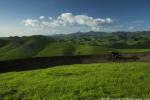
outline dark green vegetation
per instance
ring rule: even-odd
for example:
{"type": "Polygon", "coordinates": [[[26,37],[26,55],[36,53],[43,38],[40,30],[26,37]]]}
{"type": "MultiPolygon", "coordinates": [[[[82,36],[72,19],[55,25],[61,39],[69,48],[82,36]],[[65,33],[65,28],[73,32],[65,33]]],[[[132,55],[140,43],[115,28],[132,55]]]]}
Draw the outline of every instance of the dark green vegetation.
{"type": "Polygon", "coordinates": [[[118,98],[116,97],[123,98],[149,98],[150,96],[150,67],[149,69],[150,65],[149,63],[105,63],[101,64],[88,64],[76,65],[62,66],[58,67],[39,70],[20,72],[14,72],[2,74],[0,74],[0,99],[13,100],[21,100],[19,99],[28,100],[82,100],[99,100],[99,98],[108,98],[106,97],[113,98],[118,98]]]}
{"type": "Polygon", "coordinates": [[[54,56],[61,56],[80,55],[95,55],[104,54],[109,52],[113,50],[115,50],[119,51],[123,53],[127,53],[144,52],[150,52],[150,32],[117,32],[113,33],[97,32],[91,32],[83,33],[77,32],[79,33],[75,33],[67,35],[62,35],[46,36],[42,36],[16,37],[0,38],[0,60],[18,59],[23,58],[37,57],[54,56]]]}

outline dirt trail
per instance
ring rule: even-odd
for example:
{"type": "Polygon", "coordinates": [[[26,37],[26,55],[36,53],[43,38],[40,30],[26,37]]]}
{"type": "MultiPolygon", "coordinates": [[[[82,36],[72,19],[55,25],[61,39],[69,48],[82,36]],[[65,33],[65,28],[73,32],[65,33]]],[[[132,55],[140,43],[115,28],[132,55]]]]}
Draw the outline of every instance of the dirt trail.
{"type": "MultiPolygon", "coordinates": [[[[6,61],[0,61],[0,73],[16,71],[22,71],[38,69],[42,69],[46,68],[51,67],[62,65],[78,64],[93,63],[110,62],[112,61],[108,59],[110,55],[85,55],[83,56],[64,56],[48,57],[31,58],[26,59],[22,59],[6,61]]],[[[139,59],[136,61],[150,62],[150,53],[136,53],[132,54],[122,54],[122,56],[137,56],[139,59]]],[[[127,62],[129,61],[124,61],[127,62]]]]}

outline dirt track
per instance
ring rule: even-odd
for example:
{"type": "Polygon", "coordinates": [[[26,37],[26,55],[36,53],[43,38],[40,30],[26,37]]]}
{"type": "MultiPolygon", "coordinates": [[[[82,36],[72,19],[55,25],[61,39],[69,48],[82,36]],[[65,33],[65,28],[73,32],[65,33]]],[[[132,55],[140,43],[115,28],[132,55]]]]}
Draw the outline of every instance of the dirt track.
{"type": "MultiPolygon", "coordinates": [[[[26,59],[13,60],[7,61],[0,61],[0,73],[16,71],[24,71],[28,70],[41,69],[49,67],[57,66],[62,65],[76,64],[91,63],[96,63],[105,62],[109,62],[112,60],[108,60],[109,56],[110,55],[103,55],[93,56],[95,55],[91,56],[90,55],[88,56],[65,56],[49,57],[32,58],[26,59]]],[[[136,56],[140,58],[136,61],[139,61],[150,62],[150,53],[138,53],[133,54],[123,54],[123,56],[136,56]]]]}
{"type": "Polygon", "coordinates": [[[14,71],[23,71],[28,70],[41,69],[45,68],[50,67],[61,65],[77,64],[88,63],[96,63],[104,60],[104,55],[102,56],[65,56],[49,57],[41,57],[37,58],[21,59],[17,60],[3,61],[0,62],[0,73],[14,71]]]}

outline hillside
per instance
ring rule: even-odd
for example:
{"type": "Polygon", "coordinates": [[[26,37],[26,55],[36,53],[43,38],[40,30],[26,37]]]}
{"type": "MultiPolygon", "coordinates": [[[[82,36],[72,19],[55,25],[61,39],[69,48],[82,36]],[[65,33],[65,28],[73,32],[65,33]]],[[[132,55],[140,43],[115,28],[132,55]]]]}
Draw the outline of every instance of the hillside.
{"type": "Polygon", "coordinates": [[[1,100],[6,99],[12,100],[10,99],[18,100],[22,99],[29,100],[37,100],[42,99],[59,100],[97,100],[100,98],[150,98],[150,72],[149,63],[103,63],[101,64],[91,64],[73,65],[63,66],[45,69],[39,70],[30,71],[18,72],[13,72],[2,74],[0,74],[0,98],[1,100]]]}
{"type": "Polygon", "coordinates": [[[111,51],[118,51],[122,53],[150,52],[150,44],[149,46],[150,40],[150,32],[116,32],[112,33],[98,32],[85,32],[87,33],[77,32],[79,33],[67,34],[69,35],[64,35],[42,36],[30,36],[16,37],[0,38],[0,60],[20,59],[21,58],[41,57],[54,56],[58,56],[87,55],[97,55],[109,53],[111,51]]]}

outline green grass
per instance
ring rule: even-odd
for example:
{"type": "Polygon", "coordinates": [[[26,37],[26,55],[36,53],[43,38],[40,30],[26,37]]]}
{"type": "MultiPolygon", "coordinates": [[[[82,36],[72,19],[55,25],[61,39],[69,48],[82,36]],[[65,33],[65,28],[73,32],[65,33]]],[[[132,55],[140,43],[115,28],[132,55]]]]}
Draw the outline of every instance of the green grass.
{"type": "Polygon", "coordinates": [[[93,32],[87,32],[87,34],[83,33],[85,34],[78,32],[80,33],[74,34],[63,35],[47,36],[36,35],[32,36],[27,36],[17,37],[19,36],[0,38],[0,60],[5,60],[18,59],[25,58],[38,57],[57,56],[61,56],[80,55],[97,55],[109,53],[114,50],[114,51],[118,51],[122,53],[150,53],[150,34],[146,32],[117,32],[113,33],[93,32]]]}
{"type": "Polygon", "coordinates": [[[66,43],[49,43],[46,47],[39,52],[38,53],[37,55],[34,55],[38,57],[51,56],[60,56],[67,55],[67,51],[69,53],[70,51],[70,53],[74,51],[70,50],[74,47],[70,44],[66,43]]]}
{"type": "Polygon", "coordinates": [[[12,72],[8,73],[0,74],[0,100],[4,99],[5,100],[21,100],[19,99],[26,100],[99,100],[99,98],[139,98],[137,97],[144,98],[150,98],[150,63],[103,63],[101,64],[93,64],[73,65],[63,66],[45,69],[39,70],[20,72],[12,72]]]}
{"type": "MultiPolygon", "coordinates": [[[[94,55],[107,54],[111,52],[109,51],[116,50],[122,53],[137,53],[150,52],[150,49],[118,49],[112,48],[106,44],[105,43],[100,45],[97,45],[93,43],[92,44],[86,43],[71,42],[59,41],[60,42],[49,39],[51,38],[39,36],[35,37],[34,36],[32,37],[26,37],[10,39],[10,40],[8,39],[6,44],[0,43],[0,45],[4,45],[0,47],[0,60],[8,60],[26,58],[37,57],[41,57],[58,56],[62,56],[79,55],[94,55]]],[[[114,45],[117,47],[122,46],[122,44],[117,45],[117,44],[114,45]]],[[[108,41],[108,39],[106,39],[105,42],[110,42],[110,43],[112,46],[111,41],[108,41]]],[[[129,42],[132,43],[132,41],[129,42]]]]}
{"type": "Polygon", "coordinates": [[[9,48],[13,46],[8,46],[10,45],[3,47],[5,48],[0,48],[0,54],[2,54],[2,57],[1,55],[0,60],[4,60],[15,59],[25,58],[29,58],[35,55],[41,50],[45,47],[46,44],[45,41],[35,40],[37,39],[33,39],[29,40],[21,45],[11,49],[12,48],[9,48]]]}
{"type": "Polygon", "coordinates": [[[8,51],[13,49],[11,45],[7,45],[1,48],[0,49],[0,57],[4,56],[8,51]]]}
{"type": "Polygon", "coordinates": [[[109,49],[105,47],[98,46],[84,45],[79,44],[65,43],[49,43],[47,46],[36,55],[37,57],[50,56],[57,56],[72,55],[92,55],[101,54],[108,53],[109,49]]]}
{"type": "Polygon", "coordinates": [[[83,45],[75,43],[76,44],[61,42],[63,43],[54,42],[56,43],[47,42],[43,42],[37,39],[31,39],[25,42],[21,45],[17,46],[12,46],[16,44],[15,43],[12,45],[7,45],[1,48],[0,49],[0,60],[5,60],[16,59],[25,58],[38,57],[55,56],[61,56],[78,55],[94,55],[108,53],[109,49],[107,47],[97,46],[88,45],[88,44],[83,45]]]}
{"type": "Polygon", "coordinates": [[[146,52],[150,52],[150,49],[115,49],[118,51],[122,53],[139,53],[146,52]]]}
{"type": "Polygon", "coordinates": [[[103,54],[108,53],[109,49],[106,47],[99,46],[85,45],[75,45],[76,50],[74,52],[75,55],[92,55],[103,54]]]}

